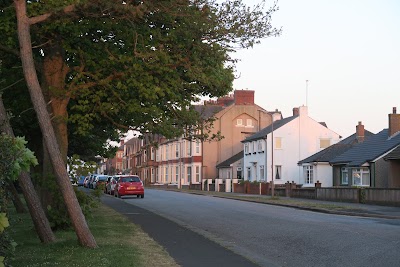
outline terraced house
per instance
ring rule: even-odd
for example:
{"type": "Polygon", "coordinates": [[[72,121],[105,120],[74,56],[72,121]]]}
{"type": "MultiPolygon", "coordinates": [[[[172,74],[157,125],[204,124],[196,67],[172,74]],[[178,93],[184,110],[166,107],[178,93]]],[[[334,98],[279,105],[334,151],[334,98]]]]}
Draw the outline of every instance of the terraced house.
{"type": "MultiPolygon", "coordinates": [[[[211,134],[220,132],[223,137],[221,140],[209,141],[191,140],[187,140],[182,137],[177,139],[165,140],[158,148],[156,154],[157,169],[156,174],[156,183],[167,184],[176,184],[180,187],[192,184],[200,184],[203,179],[214,178],[218,178],[217,165],[237,154],[242,150],[241,140],[267,126],[271,123],[273,112],[268,112],[254,102],[254,91],[250,90],[235,90],[233,94],[218,99],[214,101],[207,101],[202,105],[195,106],[195,109],[205,118],[213,117],[216,119],[211,130],[211,134]]],[[[232,169],[224,178],[231,178],[238,171],[232,169]]]]}

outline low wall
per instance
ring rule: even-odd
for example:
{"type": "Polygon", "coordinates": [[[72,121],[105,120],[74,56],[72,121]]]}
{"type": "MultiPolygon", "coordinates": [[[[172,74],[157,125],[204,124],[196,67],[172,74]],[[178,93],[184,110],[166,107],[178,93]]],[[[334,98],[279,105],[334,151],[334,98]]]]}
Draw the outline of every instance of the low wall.
{"type": "Polygon", "coordinates": [[[360,199],[359,196],[359,188],[316,188],[316,199],[319,200],[335,201],[340,202],[351,202],[358,203],[360,199]]]}
{"type": "Polygon", "coordinates": [[[189,187],[190,190],[201,190],[201,184],[190,184],[189,187]]]}
{"type": "Polygon", "coordinates": [[[314,199],[316,198],[316,194],[315,190],[317,189],[313,188],[297,188],[295,189],[291,189],[291,197],[295,198],[299,198],[314,199]]]}
{"type": "Polygon", "coordinates": [[[363,203],[368,204],[386,205],[395,206],[400,206],[400,189],[395,189],[373,188],[366,188],[361,190],[361,194],[360,199],[363,203]]]}

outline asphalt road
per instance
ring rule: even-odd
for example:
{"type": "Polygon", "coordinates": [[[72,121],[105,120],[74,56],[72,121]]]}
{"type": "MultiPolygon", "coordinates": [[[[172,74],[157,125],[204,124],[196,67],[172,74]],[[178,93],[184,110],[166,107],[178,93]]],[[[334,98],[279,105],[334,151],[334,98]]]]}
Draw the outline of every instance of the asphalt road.
{"type": "MultiPolygon", "coordinates": [[[[262,266],[400,266],[400,220],[343,216],[318,213],[290,208],[197,195],[168,191],[146,189],[145,199],[127,198],[122,200],[127,204],[134,205],[162,216],[208,238],[253,261],[262,266]]],[[[169,231],[166,226],[162,231],[169,231]]]]}

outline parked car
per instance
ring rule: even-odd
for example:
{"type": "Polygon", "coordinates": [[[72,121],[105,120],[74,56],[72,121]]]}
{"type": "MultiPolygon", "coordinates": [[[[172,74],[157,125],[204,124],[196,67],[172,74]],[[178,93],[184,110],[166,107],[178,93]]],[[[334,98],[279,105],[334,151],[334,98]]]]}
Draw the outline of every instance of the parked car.
{"type": "Polygon", "coordinates": [[[98,174],[92,174],[89,179],[88,183],[88,187],[89,189],[93,189],[93,183],[95,179],[98,174]]]}
{"type": "Polygon", "coordinates": [[[121,176],[122,175],[115,175],[111,177],[109,183],[106,184],[106,186],[105,193],[107,194],[114,195],[114,193],[115,187],[118,181],[121,176]]]}
{"type": "Polygon", "coordinates": [[[77,181],[77,185],[79,186],[83,186],[84,184],[85,178],[87,177],[83,176],[80,176],[77,181]]]}
{"type": "Polygon", "coordinates": [[[107,175],[96,175],[93,182],[92,183],[92,188],[95,189],[99,188],[101,185],[105,185],[106,182],[109,176],[107,175]]]}
{"type": "Polygon", "coordinates": [[[87,188],[89,187],[90,175],[86,177],[85,178],[83,185],[86,189],[87,188]]]}
{"type": "Polygon", "coordinates": [[[144,189],[143,184],[140,178],[136,175],[121,175],[115,187],[114,192],[114,196],[121,198],[122,196],[129,195],[135,195],[138,197],[144,198],[144,189]]]}

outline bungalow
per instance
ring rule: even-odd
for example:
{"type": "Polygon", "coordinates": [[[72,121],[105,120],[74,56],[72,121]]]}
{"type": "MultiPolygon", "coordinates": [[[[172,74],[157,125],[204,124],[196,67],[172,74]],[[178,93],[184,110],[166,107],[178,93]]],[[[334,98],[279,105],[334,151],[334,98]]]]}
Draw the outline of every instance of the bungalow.
{"type": "Polygon", "coordinates": [[[389,114],[389,128],[382,131],[372,136],[362,143],[356,146],[330,161],[330,163],[333,167],[333,186],[361,186],[381,188],[387,188],[398,187],[400,182],[399,176],[389,178],[389,172],[390,166],[389,161],[385,160],[385,156],[387,156],[400,146],[400,114],[396,114],[396,108],[393,108],[393,114],[389,114]]]}
{"type": "Polygon", "coordinates": [[[303,180],[307,179],[306,175],[311,175],[310,180],[321,183],[322,186],[327,187],[333,187],[333,176],[332,167],[329,162],[345,152],[350,149],[357,144],[361,143],[368,138],[374,134],[364,129],[364,126],[360,121],[356,127],[356,133],[344,139],[338,143],[332,145],[321,151],[316,153],[309,157],[298,162],[298,164],[303,170],[303,180]]]}
{"type": "Polygon", "coordinates": [[[310,169],[306,169],[307,177],[303,179],[303,169],[296,164],[301,160],[339,141],[341,137],[333,131],[327,128],[325,124],[316,121],[308,116],[308,111],[306,105],[298,108],[293,108],[293,116],[273,122],[271,125],[248,137],[242,141],[244,148],[244,179],[251,181],[273,181],[277,184],[283,184],[289,181],[293,181],[298,184],[303,184],[306,186],[313,186],[314,184],[310,169]]]}

